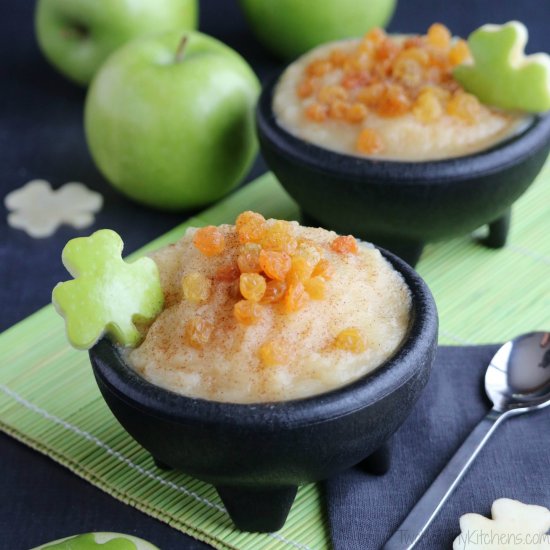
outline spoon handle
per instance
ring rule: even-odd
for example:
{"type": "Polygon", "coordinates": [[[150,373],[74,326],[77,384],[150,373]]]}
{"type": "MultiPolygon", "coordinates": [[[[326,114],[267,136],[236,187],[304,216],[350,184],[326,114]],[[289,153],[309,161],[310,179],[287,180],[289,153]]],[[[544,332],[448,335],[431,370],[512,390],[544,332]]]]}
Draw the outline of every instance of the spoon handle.
{"type": "Polygon", "coordinates": [[[493,409],[488,414],[475,428],[464,442],[418,502],[413,508],[399,528],[385,544],[382,550],[409,550],[414,547],[433,520],[484,445],[500,422],[506,415],[493,409]]]}

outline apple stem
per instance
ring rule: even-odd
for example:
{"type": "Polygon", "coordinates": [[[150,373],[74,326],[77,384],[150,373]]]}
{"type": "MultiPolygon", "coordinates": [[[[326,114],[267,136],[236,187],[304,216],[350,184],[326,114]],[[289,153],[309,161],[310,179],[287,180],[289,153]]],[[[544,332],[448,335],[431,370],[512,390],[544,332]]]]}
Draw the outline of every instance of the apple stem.
{"type": "Polygon", "coordinates": [[[85,38],[89,35],[87,30],[83,25],[75,24],[61,29],[61,34],[63,38],[72,39],[80,39],[85,38]]]}
{"type": "Polygon", "coordinates": [[[182,61],[184,57],[185,52],[185,48],[188,41],[188,36],[184,35],[181,39],[177,49],[176,52],[175,57],[176,63],[178,63],[182,61]]]}

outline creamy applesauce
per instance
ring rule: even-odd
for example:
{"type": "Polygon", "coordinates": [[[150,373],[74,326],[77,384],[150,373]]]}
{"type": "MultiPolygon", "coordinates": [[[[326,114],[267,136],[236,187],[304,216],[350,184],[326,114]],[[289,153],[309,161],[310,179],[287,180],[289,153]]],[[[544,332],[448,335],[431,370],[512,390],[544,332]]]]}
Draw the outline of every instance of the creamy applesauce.
{"type": "Polygon", "coordinates": [[[467,42],[453,38],[443,25],[434,24],[425,36],[387,36],[379,29],[369,32],[364,38],[341,41],[323,45],[304,55],[286,69],[276,87],[272,106],[279,125],[294,135],[327,149],[346,154],[404,161],[422,161],[457,157],[483,150],[524,129],[531,119],[519,113],[506,112],[480,104],[476,97],[465,92],[452,76],[453,67],[470,59],[467,42]]]}
{"type": "Polygon", "coordinates": [[[404,280],[374,247],[323,229],[303,227],[297,223],[263,219],[259,214],[245,212],[237,220],[237,227],[230,225],[188,230],[181,240],[151,255],[158,266],[165,298],[165,308],[145,332],[142,345],[126,353],[128,362],[139,374],[152,383],[184,395],[218,401],[242,403],[281,401],[315,395],[346,384],[374,370],[398,349],[408,330],[411,297],[404,280]]]}

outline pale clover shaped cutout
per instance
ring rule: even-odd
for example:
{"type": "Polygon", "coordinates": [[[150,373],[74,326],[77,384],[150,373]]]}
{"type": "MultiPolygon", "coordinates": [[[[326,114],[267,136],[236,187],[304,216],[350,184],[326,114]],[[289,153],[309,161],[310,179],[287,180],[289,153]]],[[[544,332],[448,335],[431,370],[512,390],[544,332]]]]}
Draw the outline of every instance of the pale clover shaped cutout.
{"type": "Polygon", "coordinates": [[[23,230],[29,235],[36,238],[42,238],[51,236],[61,224],[68,224],[77,229],[82,229],[91,225],[94,221],[95,215],[101,208],[103,204],[103,197],[99,193],[89,190],[84,184],[73,182],[67,183],[58,189],[53,191],[48,181],[38,179],[30,181],[22,187],[11,192],[5,197],[4,202],[7,209],[11,211],[8,216],[8,222],[11,227],[23,230]]]}
{"type": "Polygon", "coordinates": [[[63,250],[62,257],[63,264],[75,279],[60,283],[52,291],[52,301],[57,311],[65,320],[68,339],[72,346],[78,349],[89,349],[106,333],[119,344],[132,347],[137,345],[141,339],[141,335],[134,323],[151,321],[162,310],[164,299],[157,266],[151,258],[145,257],[130,263],[124,261],[121,256],[123,241],[117,233],[111,230],[103,229],[94,233],[89,237],[81,237],[70,240],[63,250]]]}
{"type": "Polygon", "coordinates": [[[528,37],[527,28],[521,23],[514,20],[503,25],[484,25],[472,33],[467,40],[472,54],[472,61],[456,66],[453,72],[454,78],[469,92],[475,95],[483,103],[504,109],[517,110],[533,113],[541,113],[550,109],[550,57],[543,52],[526,56],[524,50],[528,37]]]}
{"type": "Polygon", "coordinates": [[[512,548],[516,550],[550,550],[550,535],[548,531],[550,527],[550,510],[542,506],[525,504],[519,501],[506,498],[502,498],[493,502],[491,509],[492,519],[473,513],[463,515],[460,519],[461,534],[453,541],[453,550],[506,550],[512,548]]]}

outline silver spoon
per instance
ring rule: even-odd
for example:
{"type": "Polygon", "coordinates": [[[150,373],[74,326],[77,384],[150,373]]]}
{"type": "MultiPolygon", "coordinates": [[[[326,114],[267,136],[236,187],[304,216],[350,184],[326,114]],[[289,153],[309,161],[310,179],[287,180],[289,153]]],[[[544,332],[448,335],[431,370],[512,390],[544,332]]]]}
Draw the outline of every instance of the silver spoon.
{"type": "Polygon", "coordinates": [[[421,498],[410,512],[400,527],[384,545],[383,550],[409,550],[415,546],[496,428],[504,419],[550,405],[550,332],[532,332],[518,337],[504,344],[493,357],[485,375],[485,389],[488,396],[493,403],[493,407],[487,415],[475,428],[421,498]]]}

